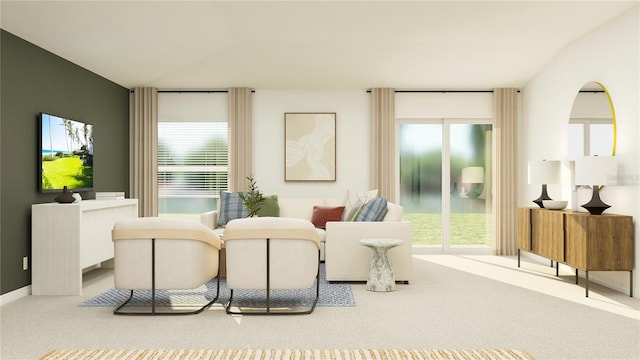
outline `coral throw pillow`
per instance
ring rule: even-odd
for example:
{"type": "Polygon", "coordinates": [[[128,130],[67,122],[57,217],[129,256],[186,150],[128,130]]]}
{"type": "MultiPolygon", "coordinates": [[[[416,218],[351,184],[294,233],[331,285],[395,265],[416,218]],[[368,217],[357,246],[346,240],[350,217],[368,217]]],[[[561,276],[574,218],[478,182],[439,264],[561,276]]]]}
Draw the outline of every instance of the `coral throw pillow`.
{"type": "Polygon", "coordinates": [[[326,222],[331,221],[341,221],[342,217],[345,207],[343,206],[330,207],[324,206],[314,206],[313,211],[311,222],[313,223],[316,228],[320,228],[324,229],[326,226],[326,222]]]}

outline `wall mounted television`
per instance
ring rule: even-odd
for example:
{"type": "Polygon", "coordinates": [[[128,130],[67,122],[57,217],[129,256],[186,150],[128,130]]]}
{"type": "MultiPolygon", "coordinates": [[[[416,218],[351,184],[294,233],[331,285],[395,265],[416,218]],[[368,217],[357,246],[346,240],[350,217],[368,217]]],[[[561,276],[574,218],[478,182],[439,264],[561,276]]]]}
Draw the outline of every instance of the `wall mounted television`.
{"type": "Polygon", "coordinates": [[[62,192],[64,186],[76,192],[93,190],[94,184],[93,178],[94,156],[93,125],[88,123],[61,117],[44,112],[39,115],[38,123],[39,141],[38,162],[39,192],[44,193],[62,192]]]}

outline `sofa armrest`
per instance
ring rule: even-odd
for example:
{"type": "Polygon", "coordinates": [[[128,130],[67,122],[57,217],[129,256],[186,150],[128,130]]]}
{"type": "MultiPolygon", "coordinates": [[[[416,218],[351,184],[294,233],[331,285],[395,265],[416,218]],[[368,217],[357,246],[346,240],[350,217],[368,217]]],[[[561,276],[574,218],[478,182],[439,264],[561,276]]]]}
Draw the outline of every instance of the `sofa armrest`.
{"type": "Polygon", "coordinates": [[[214,210],[215,211],[204,212],[206,213],[201,214],[201,223],[212,229],[216,229],[217,228],[218,220],[218,211],[214,210]]]}
{"type": "Polygon", "coordinates": [[[387,254],[392,266],[396,281],[409,281],[411,276],[412,250],[412,232],[411,223],[406,220],[392,222],[388,221],[384,222],[327,222],[326,227],[325,252],[326,278],[330,281],[367,281],[369,274],[369,264],[373,255],[372,251],[358,242],[362,239],[369,238],[388,238],[404,240],[402,245],[389,249],[387,254]]]}

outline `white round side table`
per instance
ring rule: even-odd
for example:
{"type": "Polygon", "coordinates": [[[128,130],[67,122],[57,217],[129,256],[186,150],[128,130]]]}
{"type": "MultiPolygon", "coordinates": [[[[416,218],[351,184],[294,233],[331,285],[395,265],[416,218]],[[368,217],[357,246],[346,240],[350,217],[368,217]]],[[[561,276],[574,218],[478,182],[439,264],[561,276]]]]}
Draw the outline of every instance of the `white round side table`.
{"type": "Polygon", "coordinates": [[[404,242],[398,239],[373,238],[369,239],[363,239],[359,241],[361,245],[371,248],[375,252],[370,263],[369,275],[369,279],[367,280],[366,289],[370,291],[374,291],[385,292],[394,291],[396,286],[392,268],[387,256],[387,250],[400,245],[404,242]]]}

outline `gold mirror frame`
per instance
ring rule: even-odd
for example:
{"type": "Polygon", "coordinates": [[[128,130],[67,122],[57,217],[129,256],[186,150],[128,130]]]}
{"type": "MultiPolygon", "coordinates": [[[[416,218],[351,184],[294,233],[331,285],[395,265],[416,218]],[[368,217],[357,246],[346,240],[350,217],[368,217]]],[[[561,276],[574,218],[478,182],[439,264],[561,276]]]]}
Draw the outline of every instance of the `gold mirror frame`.
{"type": "Polygon", "coordinates": [[[594,82],[597,84],[601,87],[605,94],[607,98],[609,105],[610,111],[611,111],[613,131],[612,156],[615,156],[616,152],[617,140],[617,122],[616,118],[615,111],[611,97],[608,91],[604,85],[599,82],[594,82]]]}
{"type": "MultiPolygon", "coordinates": [[[[617,142],[617,123],[615,111],[612,100],[610,94],[606,88],[602,83],[595,81],[589,82],[582,86],[578,93],[582,91],[597,91],[590,85],[595,84],[599,89],[597,90],[602,90],[606,97],[608,103],[611,116],[612,124],[612,144],[611,155],[615,156],[616,152],[617,142]]],[[[574,105],[575,107],[575,100],[574,105]]]]}

